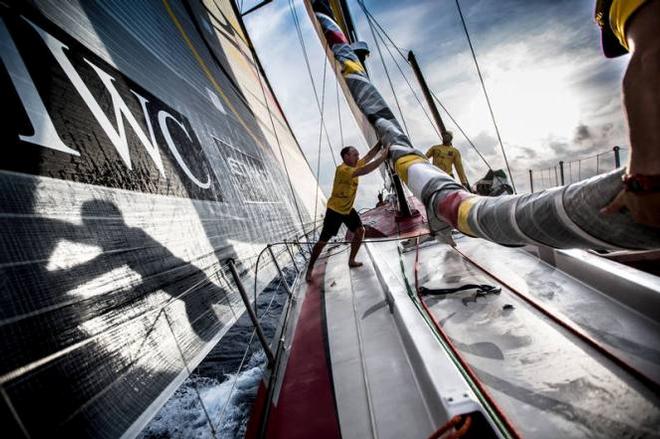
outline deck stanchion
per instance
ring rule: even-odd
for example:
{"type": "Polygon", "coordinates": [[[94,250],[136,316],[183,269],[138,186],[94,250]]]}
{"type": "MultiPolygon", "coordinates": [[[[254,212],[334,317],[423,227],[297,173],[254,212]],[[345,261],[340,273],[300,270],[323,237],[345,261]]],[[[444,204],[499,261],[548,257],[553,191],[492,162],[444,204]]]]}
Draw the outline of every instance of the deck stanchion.
{"type": "Polygon", "coordinates": [[[272,250],[272,246],[269,244],[267,247],[272,259],[285,287],[290,298],[292,296],[292,292],[284,275],[282,271],[272,250]]]}
{"type": "Polygon", "coordinates": [[[564,167],[564,161],[560,161],[559,163],[560,181],[562,186],[566,185],[565,184],[564,167]]]}
{"type": "MultiPolygon", "coordinates": [[[[308,235],[306,231],[304,231],[304,235],[307,242],[308,249],[311,253],[312,247],[311,240],[310,240],[308,235]]],[[[314,228],[311,233],[312,233],[312,237],[313,237],[315,229],[316,228],[314,228]]]]}
{"type": "Polygon", "coordinates": [[[268,367],[271,368],[274,364],[274,355],[266,339],[260,324],[255,313],[250,304],[249,299],[236,269],[233,259],[228,259],[227,261],[231,274],[238,289],[246,309],[253,324],[256,332],[268,359],[268,367]]]}
{"type": "Polygon", "coordinates": [[[293,253],[289,247],[289,244],[285,242],[286,249],[289,255],[293,265],[297,273],[298,272],[299,274],[300,271],[295,261],[295,258],[293,253]]]}
{"type": "Polygon", "coordinates": [[[308,260],[305,254],[304,250],[296,236],[296,238],[295,245],[297,246],[300,252],[305,260],[306,261],[308,260]]]}
{"type": "Polygon", "coordinates": [[[581,161],[583,160],[579,160],[578,163],[578,180],[581,180],[582,179],[581,174],[581,161]]]}
{"type": "Polygon", "coordinates": [[[530,185],[530,189],[531,193],[534,193],[533,175],[533,172],[530,168],[529,173],[530,185]]]}
{"type": "Polygon", "coordinates": [[[620,157],[620,149],[622,149],[618,146],[614,146],[613,148],[615,165],[615,169],[619,168],[621,166],[620,157]]]}

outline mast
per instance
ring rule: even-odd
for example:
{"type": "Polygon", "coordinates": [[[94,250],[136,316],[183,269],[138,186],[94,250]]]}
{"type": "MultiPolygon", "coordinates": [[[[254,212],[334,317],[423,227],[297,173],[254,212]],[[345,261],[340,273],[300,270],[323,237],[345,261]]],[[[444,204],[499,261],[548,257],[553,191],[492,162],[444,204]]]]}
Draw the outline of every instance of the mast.
{"type": "Polygon", "coordinates": [[[652,249],[660,247],[660,230],[636,223],[629,213],[604,216],[599,211],[623,189],[621,178],[623,169],[556,189],[529,194],[495,197],[485,197],[471,194],[447,174],[430,163],[424,153],[414,148],[385,101],[371,82],[357,54],[337,23],[327,0],[306,0],[307,10],[319,35],[327,44],[326,54],[341,66],[341,84],[353,109],[361,111],[358,121],[368,121],[379,140],[390,150],[389,164],[410,190],[425,206],[430,224],[440,221],[447,226],[442,230],[450,243],[451,226],[468,235],[507,245],[523,245],[527,244],[557,248],[634,249],[652,249]]]}
{"type": "Polygon", "coordinates": [[[415,56],[411,49],[408,54],[408,59],[422,90],[428,105],[431,110],[434,119],[440,131],[441,137],[444,137],[447,131],[445,126],[439,113],[432,96],[425,79],[417,62],[417,61],[415,56]]]}
{"type": "MultiPolygon", "coordinates": [[[[402,136],[406,139],[401,141],[409,144],[409,141],[399,126],[398,122],[383,99],[375,88],[370,83],[365,64],[365,59],[369,52],[367,44],[358,40],[357,33],[349,9],[345,0],[325,0],[321,1],[305,0],[305,6],[320,39],[327,42],[326,49],[326,54],[335,67],[333,71],[359,127],[368,145],[373,145],[384,137],[375,126],[373,118],[354,98],[354,90],[360,87],[359,83],[369,84],[368,93],[375,93],[371,97],[374,105],[373,112],[386,111],[385,117],[395,128],[394,136],[402,136]],[[349,60],[340,61],[334,53],[334,43],[341,43],[349,52],[349,60]]],[[[395,191],[398,207],[397,219],[419,215],[419,212],[410,208],[401,179],[397,174],[392,164],[386,163],[384,167],[383,178],[387,175],[395,191]]]]}

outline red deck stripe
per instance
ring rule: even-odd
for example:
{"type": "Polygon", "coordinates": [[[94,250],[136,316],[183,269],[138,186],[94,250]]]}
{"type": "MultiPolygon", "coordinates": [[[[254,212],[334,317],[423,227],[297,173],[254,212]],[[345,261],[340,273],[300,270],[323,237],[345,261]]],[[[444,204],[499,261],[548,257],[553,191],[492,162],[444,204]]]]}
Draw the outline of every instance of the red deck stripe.
{"type": "Polygon", "coordinates": [[[245,438],[250,439],[254,439],[258,437],[260,425],[260,421],[267,405],[268,391],[267,387],[263,379],[260,383],[256,397],[251,410],[251,414],[246,429],[245,438]]]}
{"type": "Polygon", "coordinates": [[[341,437],[329,362],[327,357],[322,312],[322,287],[327,259],[319,259],[313,273],[313,282],[308,286],[296,329],[277,405],[273,407],[269,418],[266,438],[299,438],[332,439],[341,437]]]}

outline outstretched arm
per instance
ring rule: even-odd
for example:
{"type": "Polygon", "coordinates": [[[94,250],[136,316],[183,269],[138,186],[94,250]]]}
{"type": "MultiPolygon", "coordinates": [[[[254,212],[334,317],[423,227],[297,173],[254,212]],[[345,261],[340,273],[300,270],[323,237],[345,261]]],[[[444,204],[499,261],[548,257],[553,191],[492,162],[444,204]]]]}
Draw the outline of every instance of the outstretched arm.
{"type": "Polygon", "coordinates": [[[457,149],[455,154],[454,156],[453,163],[462,184],[467,187],[468,185],[468,181],[465,173],[464,170],[460,153],[457,149]]]}
{"type": "Polygon", "coordinates": [[[383,149],[379,155],[373,160],[365,165],[358,168],[353,172],[353,177],[356,177],[367,174],[378,168],[378,166],[386,160],[388,153],[388,149],[383,149]]]}
{"type": "Polygon", "coordinates": [[[382,144],[381,145],[380,139],[367,153],[364,157],[363,159],[364,163],[369,163],[376,155],[380,149],[382,144]]]}

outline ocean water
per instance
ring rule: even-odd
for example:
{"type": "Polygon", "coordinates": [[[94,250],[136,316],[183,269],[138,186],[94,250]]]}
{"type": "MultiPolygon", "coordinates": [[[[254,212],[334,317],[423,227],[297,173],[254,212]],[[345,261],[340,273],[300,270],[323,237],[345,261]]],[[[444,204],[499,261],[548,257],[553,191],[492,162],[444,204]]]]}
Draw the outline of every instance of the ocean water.
{"type": "MultiPolygon", "coordinates": [[[[244,436],[251,409],[266,365],[266,356],[261,347],[248,315],[244,313],[192,374],[180,387],[141,433],[139,437],[143,439],[188,438],[208,439],[221,438],[240,438],[244,436]]],[[[257,312],[266,338],[271,341],[274,335],[287,300],[286,290],[279,277],[276,277],[257,298],[257,312]]],[[[290,286],[297,275],[291,266],[283,269],[290,286]]]]}

